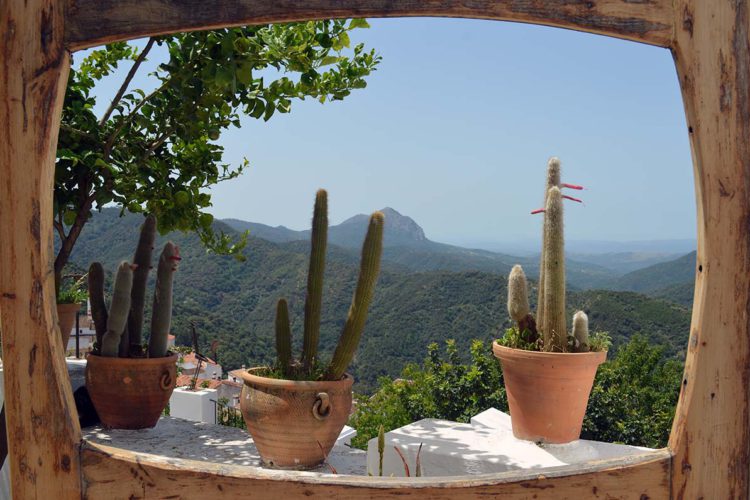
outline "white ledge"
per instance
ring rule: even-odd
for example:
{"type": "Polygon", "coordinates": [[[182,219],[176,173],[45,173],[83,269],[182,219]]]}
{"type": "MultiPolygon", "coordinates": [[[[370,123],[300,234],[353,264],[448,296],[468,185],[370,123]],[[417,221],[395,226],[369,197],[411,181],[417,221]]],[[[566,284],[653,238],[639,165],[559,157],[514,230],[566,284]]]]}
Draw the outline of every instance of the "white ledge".
{"type": "MultiPolygon", "coordinates": [[[[595,461],[633,457],[655,450],[639,447],[583,440],[578,440],[564,445],[540,445],[515,438],[512,433],[510,418],[507,414],[491,408],[471,419],[471,423],[466,424],[443,420],[425,419],[386,433],[383,466],[383,476],[403,477],[407,474],[402,460],[395,451],[396,446],[402,452],[412,477],[416,475],[416,460],[419,449],[422,444],[420,456],[422,476],[428,477],[461,476],[515,471],[524,472],[541,472],[568,465],[582,465],[595,461]]],[[[379,475],[377,437],[368,441],[368,472],[374,475],[379,475]]]]}
{"type": "MultiPolygon", "coordinates": [[[[190,421],[172,417],[162,417],[155,428],[140,430],[107,430],[99,426],[82,429],[84,439],[91,442],[123,449],[133,452],[153,455],[155,459],[183,459],[225,464],[265,468],[250,436],[245,430],[236,428],[190,421]]],[[[328,463],[334,467],[339,474],[356,475],[366,475],[366,455],[364,451],[350,448],[342,445],[335,445],[328,458],[328,463]]],[[[329,467],[322,465],[312,471],[326,473],[331,472],[329,467]]]]}

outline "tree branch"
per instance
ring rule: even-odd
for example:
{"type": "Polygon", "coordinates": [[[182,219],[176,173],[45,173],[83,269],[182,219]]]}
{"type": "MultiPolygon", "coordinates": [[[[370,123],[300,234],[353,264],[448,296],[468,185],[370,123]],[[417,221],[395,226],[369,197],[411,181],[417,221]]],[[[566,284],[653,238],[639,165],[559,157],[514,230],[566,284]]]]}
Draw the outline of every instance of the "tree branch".
{"type": "Polygon", "coordinates": [[[103,154],[105,161],[108,160],[110,153],[118,136],[125,126],[131,122],[136,114],[144,104],[163,89],[164,89],[169,82],[167,79],[162,85],[143,98],[122,121],[107,141],[103,150],[103,154]]]}
{"type": "Polygon", "coordinates": [[[126,77],[112,101],[109,107],[102,117],[99,122],[100,127],[104,125],[107,121],[124,94],[141,64],[155,43],[155,38],[151,37],[131,68],[126,77]]]}
{"type": "Polygon", "coordinates": [[[153,154],[155,150],[165,143],[168,139],[170,134],[171,134],[171,130],[167,130],[155,141],[149,147],[141,160],[142,163],[147,159],[153,154]]]}
{"type": "Polygon", "coordinates": [[[65,241],[66,236],[64,232],[64,227],[62,223],[58,221],[53,221],[53,226],[57,232],[60,238],[61,242],[65,241]]]}

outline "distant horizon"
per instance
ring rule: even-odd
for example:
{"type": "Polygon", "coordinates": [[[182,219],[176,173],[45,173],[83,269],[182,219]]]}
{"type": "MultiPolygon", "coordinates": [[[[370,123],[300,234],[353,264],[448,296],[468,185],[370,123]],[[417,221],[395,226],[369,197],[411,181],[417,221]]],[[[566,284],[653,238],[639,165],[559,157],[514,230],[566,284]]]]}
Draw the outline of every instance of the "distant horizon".
{"type": "MultiPolygon", "coordinates": [[[[454,19],[370,19],[371,29],[352,32],[352,44],[363,42],[383,56],[382,65],[368,79],[368,88],[356,90],[342,102],[293,101],[291,113],[275,115],[268,123],[242,117],[242,128],[225,131],[217,142],[225,148],[224,161],[235,166],[246,157],[251,164],[242,176],[211,188],[213,206],[208,210],[217,218],[234,218],[303,229],[309,220],[315,191],[322,186],[329,191],[329,216],[332,223],[388,205],[416,220],[431,240],[447,242],[521,241],[538,237],[542,217],[528,215],[541,204],[546,164],[550,156],[561,157],[564,181],[585,185],[587,189],[575,195],[586,203],[566,205],[566,232],[569,240],[620,241],[694,239],[697,225],[692,163],[682,100],[670,51],[655,47],[562,29],[503,22],[454,19]]],[[[96,115],[103,113],[130,66],[124,63],[96,89],[96,115]]],[[[163,46],[153,49],[143,71],[152,69],[167,56],[163,46]]],[[[154,81],[138,74],[130,88],[152,89],[154,81]]]]}
{"type": "MultiPolygon", "coordinates": [[[[642,239],[619,240],[615,239],[566,239],[566,248],[568,252],[583,255],[587,253],[595,254],[629,252],[658,253],[668,253],[673,254],[688,253],[696,249],[697,238],[642,239]],[[618,245],[619,250],[607,248],[613,245],[618,245]]],[[[431,241],[463,247],[506,253],[512,250],[526,255],[539,253],[538,247],[541,242],[541,233],[537,239],[532,237],[510,240],[478,240],[444,239],[434,238],[429,234],[425,232],[425,236],[431,241]]],[[[237,217],[225,217],[218,220],[236,220],[260,224],[274,228],[282,228],[294,231],[308,231],[311,227],[294,227],[284,224],[273,225],[260,220],[253,220],[237,217]]],[[[394,207],[382,207],[378,210],[389,208],[396,211],[402,216],[410,218],[423,229],[419,221],[394,207]]],[[[358,213],[345,217],[340,221],[330,221],[331,226],[338,225],[356,216],[367,214],[358,213]]]]}

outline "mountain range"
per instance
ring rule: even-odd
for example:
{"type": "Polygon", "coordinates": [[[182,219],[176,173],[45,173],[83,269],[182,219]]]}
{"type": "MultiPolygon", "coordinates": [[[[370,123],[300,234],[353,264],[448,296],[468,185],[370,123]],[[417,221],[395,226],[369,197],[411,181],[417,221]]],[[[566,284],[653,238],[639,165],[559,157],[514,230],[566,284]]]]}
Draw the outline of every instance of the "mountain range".
{"type": "MultiPolygon", "coordinates": [[[[478,338],[487,342],[499,336],[511,324],[505,309],[507,271],[515,261],[535,269],[537,259],[520,259],[512,256],[451,246],[429,241],[416,223],[409,218],[386,209],[385,257],[361,345],[351,369],[357,380],[356,390],[367,392],[373,390],[380,375],[398,376],[405,363],[422,361],[429,343],[455,339],[461,353],[467,353],[471,339],[478,338]]],[[[248,223],[216,221],[216,227],[232,235],[238,229],[251,228],[244,263],[231,257],[208,254],[194,234],[172,233],[158,238],[157,246],[169,238],[180,246],[182,258],[175,280],[173,330],[179,344],[189,344],[191,322],[199,332],[203,349],[215,338],[221,344],[217,355],[225,369],[274,362],[274,314],[276,301],[284,296],[289,302],[297,353],[300,349],[309,242],[292,230],[273,228],[266,234],[261,226],[248,223]]],[[[570,291],[569,309],[584,309],[590,316],[592,330],[609,330],[617,346],[639,331],[645,333],[653,342],[665,345],[668,356],[682,356],[689,329],[690,311],[686,305],[633,292],[592,289],[570,291]]],[[[330,229],[321,324],[321,357],[330,356],[345,319],[358,271],[359,251],[366,219],[356,217],[330,229]]],[[[90,261],[100,260],[110,272],[121,259],[131,259],[143,217],[132,215],[120,217],[117,209],[106,209],[89,220],[71,257],[75,266],[86,267],[90,261]]],[[[578,263],[577,276],[607,275],[609,279],[624,278],[596,268],[590,272],[584,263],[578,263]]],[[[532,304],[536,287],[532,281],[532,304]]]]}
{"type": "MultiPolygon", "coordinates": [[[[643,242],[638,242],[643,251],[620,252],[586,253],[577,245],[578,252],[568,252],[566,266],[568,286],[573,289],[589,289],[593,288],[648,293],[658,293],[664,288],[691,282],[694,274],[695,251],[685,255],[659,251],[643,242]]],[[[429,271],[436,270],[459,271],[478,271],[507,274],[514,264],[521,264],[528,275],[533,278],[538,277],[539,255],[516,256],[480,249],[472,249],[432,241],[426,237],[423,229],[410,217],[401,214],[392,208],[387,207],[382,210],[387,221],[384,237],[384,260],[399,265],[410,271],[429,271]]],[[[223,219],[224,223],[238,231],[248,231],[256,237],[278,243],[310,240],[310,230],[297,231],[283,226],[272,227],[264,224],[236,219],[223,219]]],[[[356,250],[364,237],[368,216],[359,213],[337,225],[330,226],[328,235],[330,243],[346,249],[356,250]]],[[[592,244],[592,249],[605,246],[599,241],[598,246],[592,244]]]]}

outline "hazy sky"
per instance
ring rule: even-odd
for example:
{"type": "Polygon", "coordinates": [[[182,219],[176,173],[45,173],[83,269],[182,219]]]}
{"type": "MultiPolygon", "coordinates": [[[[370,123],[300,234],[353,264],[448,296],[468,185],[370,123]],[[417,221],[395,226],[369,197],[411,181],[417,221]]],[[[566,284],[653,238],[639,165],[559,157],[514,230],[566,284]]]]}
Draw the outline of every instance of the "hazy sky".
{"type": "MultiPolygon", "coordinates": [[[[547,157],[559,156],[563,163],[563,180],[584,185],[585,207],[568,202],[566,216],[567,237],[572,239],[627,240],[690,238],[695,237],[695,207],[690,153],[678,83],[670,53],[664,49],[564,30],[500,22],[446,19],[371,20],[372,29],[356,31],[352,40],[376,48],[384,59],[367,87],[338,103],[294,102],[290,115],[277,114],[267,123],[246,118],[242,129],[225,132],[220,141],[226,148],[225,160],[236,163],[246,156],[252,165],[243,176],[213,189],[214,214],[300,229],[308,227],[315,189],[328,188],[331,223],[337,223],[350,216],[388,206],[414,218],[433,240],[463,244],[473,244],[539,237],[541,217],[528,214],[541,204],[547,157]]],[[[102,86],[100,104],[105,104],[117,80],[102,86]]]]}

